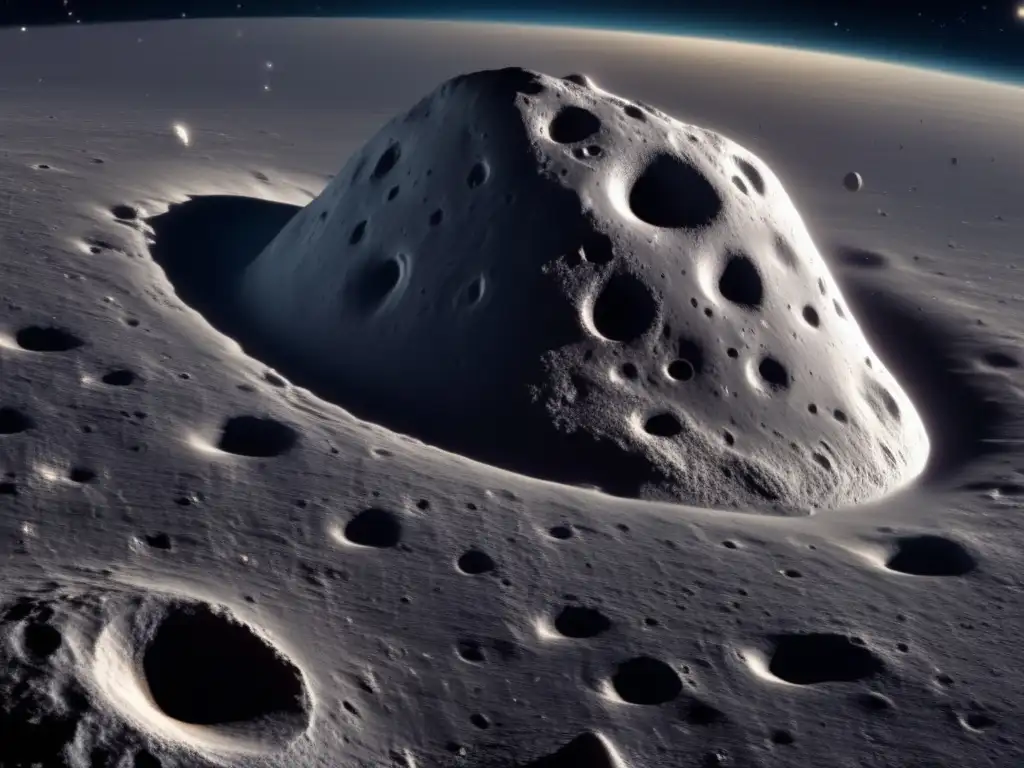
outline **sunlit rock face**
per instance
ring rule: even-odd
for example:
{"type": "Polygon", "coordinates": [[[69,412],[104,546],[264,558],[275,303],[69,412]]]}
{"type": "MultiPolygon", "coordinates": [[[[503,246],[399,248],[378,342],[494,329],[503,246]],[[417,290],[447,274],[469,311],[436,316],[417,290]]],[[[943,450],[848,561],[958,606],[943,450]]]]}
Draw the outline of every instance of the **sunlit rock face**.
{"type": "Polygon", "coordinates": [[[315,199],[288,224],[247,270],[238,296],[253,325],[324,393],[357,415],[456,453],[542,479],[595,487],[616,495],[790,513],[869,500],[906,483],[922,471],[930,446],[914,404],[872,351],[781,183],[763,161],[727,138],[600,89],[584,76],[555,78],[517,68],[457,76],[384,126],[315,199]]]}

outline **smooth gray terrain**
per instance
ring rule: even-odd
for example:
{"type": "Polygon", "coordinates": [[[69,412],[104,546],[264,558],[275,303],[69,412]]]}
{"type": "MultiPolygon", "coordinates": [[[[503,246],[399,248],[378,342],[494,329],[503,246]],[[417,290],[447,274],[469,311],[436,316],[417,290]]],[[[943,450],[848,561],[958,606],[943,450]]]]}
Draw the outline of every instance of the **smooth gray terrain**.
{"type": "MultiPolygon", "coordinates": [[[[1024,91],[1012,87],[840,57],[701,40],[491,25],[305,20],[191,21],[0,32],[0,766],[1021,766],[1024,678],[1019,663],[1024,508],[1024,91]],[[820,261],[854,331],[823,349],[786,342],[795,371],[867,347],[901,399],[900,414],[920,414],[928,461],[878,488],[875,501],[808,504],[800,516],[773,512],[730,495],[736,506],[627,498],[532,474],[517,474],[471,445],[461,451],[394,430],[396,413],[416,413],[416,383],[381,374],[383,351],[415,356],[428,393],[452,385],[475,419],[500,415],[485,373],[472,370],[490,338],[512,356],[550,306],[528,302],[529,281],[485,280],[479,300],[510,286],[529,312],[479,328],[472,354],[453,360],[451,338],[432,360],[428,325],[414,346],[363,316],[335,319],[358,326],[359,348],[382,353],[357,368],[376,412],[309,378],[307,335],[270,339],[275,314],[290,302],[314,314],[281,273],[282,305],[237,313],[238,277],[272,254],[278,235],[321,212],[324,190],[343,190],[348,159],[367,147],[367,158],[387,150],[370,142],[394,118],[459,73],[514,66],[560,76],[583,71],[593,79],[550,80],[598,113],[610,95],[662,119],[721,135],[720,167],[741,153],[774,195],[775,208],[740,169],[746,194],[725,174],[724,209],[744,198],[757,213],[740,236],[782,209],[799,218],[803,240],[795,250],[805,266],[820,261]],[[843,184],[846,173],[861,174],[855,195],[843,184]]],[[[785,468],[789,440],[772,441],[773,429],[819,440],[804,395],[763,400],[772,420],[735,426],[737,453],[745,443],[785,468]]],[[[633,224],[603,231],[616,259],[653,266],[673,241],[633,224]]],[[[414,188],[412,153],[394,163],[395,181],[360,205],[411,205],[419,199],[429,230],[432,195],[414,188]]],[[[564,166],[604,161],[631,135],[624,127],[556,155],[564,166]]],[[[470,185],[475,155],[451,147],[435,155],[457,184],[487,196],[497,173],[470,185]]],[[[793,279],[791,309],[763,316],[759,334],[801,319],[817,283],[793,279]]],[[[372,218],[366,244],[400,242],[414,257],[425,236],[400,232],[414,214],[375,234],[372,218]]],[[[473,219],[471,197],[446,200],[438,234],[473,219]]],[[[493,229],[496,249],[520,238],[540,244],[550,232],[510,231],[515,217],[493,229]]],[[[730,307],[705,343],[718,344],[747,317],[730,307]]],[[[696,410],[707,423],[726,425],[733,411],[706,401],[696,410]]],[[[558,207],[512,203],[521,215],[560,220],[558,207]]],[[[650,354],[636,368],[662,362],[643,342],[594,337],[650,354]]],[[[832,436],[842,423],[815,393],[832,436]]],[[[575,414],[586,429],[613,411],[575,414]]],[[[817,309],[822,335],[837,315],[817,309]]],[[[412,124],[403,141],[428,141],[412,124]]],[[[562,190],[586,185],[568,172],[562,190]]]]}

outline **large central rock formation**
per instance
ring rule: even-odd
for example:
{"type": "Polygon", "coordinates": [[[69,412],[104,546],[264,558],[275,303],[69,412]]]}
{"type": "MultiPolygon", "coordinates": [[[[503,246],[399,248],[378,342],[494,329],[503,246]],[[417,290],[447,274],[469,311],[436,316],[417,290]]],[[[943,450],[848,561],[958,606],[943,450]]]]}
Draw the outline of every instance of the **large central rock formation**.
{"type": "Polygon", "coordinates": [[[869,346],[778,178],[758,158],[724,137],[601,90],[582,75],[559,79],[515,68],[457,76],[382,128],[315,199],[292,220],[246,271],[239,296],[253,323],[314,387],[360,416],[444,449],[536,477],[598,487],[610,493],[704,505],[804,510],[869,500],[904,483],[922,471],[930,447],[914,405],[869,346]]]}

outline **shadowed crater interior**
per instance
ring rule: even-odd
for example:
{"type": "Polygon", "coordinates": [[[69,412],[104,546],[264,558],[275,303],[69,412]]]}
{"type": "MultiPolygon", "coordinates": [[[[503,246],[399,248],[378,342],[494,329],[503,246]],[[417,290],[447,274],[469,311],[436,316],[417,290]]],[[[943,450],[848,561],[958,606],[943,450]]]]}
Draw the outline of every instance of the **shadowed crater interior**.
{"type": "Polygon", "coordinates": [[[21,328],[15,333],[15,341],[23,350],[38,352],[61,352],[70,351],[83,346],[84,341],[67,329],[54,326],[38,326],[34,325],[21,328]]]}
{"type": "Polygon", "coordinates": [[[295,429],[274,419],[245,415],[230,418],[224,423],[217,446],[222,451],[242,456],[255,457],[272,457],[284,454],[293,448],[298,441],[298,434],[295,429]]]}
{"type": "Polygon", "coordinates": [[[629,205],[634,214],[643,221],[654,226],[669,228],[700,228],[708,225],[720,214],[723,204],[722,198],[705,176],[692,165],[678,156],[666,153],[659,153],[650,160],[634,183],[629,194],[629,205]]]}
{"type": "Polygon", "coordinates": [[[976,560],[965,547],[957,542],[940,536],[923,534],[915,536],[902,537],[896,540],[892,553],[885,565],[891,570],[907,574],[923,576],[963,576],[975,569],[976,560]]]}
{"type": "Polygon", "coordinates": [[[683,689],[682,682],[675,670],[663,661],[650,657],[642,656],[620,663],[617,667],[611,680],[614,689],[622,699],[628,703],[646,705],[658,705],[673,700],[681,694],[683,689]]]}
{"type": "Polygon", "coordinates": [[[877,675],[885,669],[880,657],[854,639],[839,635],[820,633],[783,635],[775,637],[775,646],[770,660],[769,671],[782,680],[799,685],[809,685],[830,682],[851,682],[877,675]]]}
{"type": "Polygon", "coordinates": [[[269,718],[305,720],[308,716],[306,694],[300,670],[246,626],[202,604],[170,606],[144,651],[142,664],[146,682],[157,706],[169,717],[185,723],[210,726],[245,723],[269,718]]]}
{"type": "Polygon", "coordinates": [[[620,763],[606,741],[598,735],[590,731],[580,734],[551,754],[537,759],[529,763],[526,768],[616,768],[620,763]]]}

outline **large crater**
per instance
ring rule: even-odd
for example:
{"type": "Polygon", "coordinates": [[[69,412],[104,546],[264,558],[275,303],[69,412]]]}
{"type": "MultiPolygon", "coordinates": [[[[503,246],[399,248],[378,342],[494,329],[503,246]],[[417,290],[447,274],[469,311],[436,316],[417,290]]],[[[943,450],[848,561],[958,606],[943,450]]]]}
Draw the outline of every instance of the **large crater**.
{"type": "Polygon", "coordinates": [[[202,602],[150,598],[106,628],[98,640],[92,667],[96,687],[106,695],[128,721],[172,744],[210,754],[264,755],[284,750],[307,729],[311,718],[311,701],[302,672],[287,656],[255,628],[236,617],[228,609],[202,602]]]}

